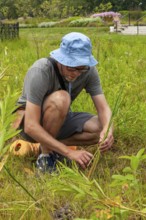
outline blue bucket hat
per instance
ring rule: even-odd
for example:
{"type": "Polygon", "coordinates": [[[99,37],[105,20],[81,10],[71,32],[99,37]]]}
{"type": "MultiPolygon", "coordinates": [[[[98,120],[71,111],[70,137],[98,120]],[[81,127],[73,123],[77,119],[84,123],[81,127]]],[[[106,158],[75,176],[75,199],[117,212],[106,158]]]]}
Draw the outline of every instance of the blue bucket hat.
{"type": "Polygon", "coordinates": [[[94,66],[98,63],[96,59],[93,57],[92,52],[92,47],[91,42],[89,38],[83,34],[76,32],[71,32],[63,37],[60,46],[60,48],[52,51],[53,52],[50,52],[51,57],[52,57],[60,63],[66,66],[72,67],[83,66],[94,66]]]}

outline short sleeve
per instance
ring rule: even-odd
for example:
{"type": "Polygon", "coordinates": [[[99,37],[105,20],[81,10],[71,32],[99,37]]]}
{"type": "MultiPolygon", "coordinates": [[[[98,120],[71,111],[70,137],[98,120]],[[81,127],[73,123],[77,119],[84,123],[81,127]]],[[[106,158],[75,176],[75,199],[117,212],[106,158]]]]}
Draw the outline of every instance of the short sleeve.
{"type": "Polygon", "coordinates": [[[90,71],[89,72],[88,76],[86,80],[85,87],[86,92],[88,93],[92,96],[99,95],[99,94],[103,94],[102,87],[100,82],[100,78],[99,77],[98,72],[95,67],[91,67],[90,71]]]}
{"type": "Polygon", "coordinates": [[[34,67],[29,70],[26,77],[26,86],[25,84],[26,90],[26,100],[27,100],[33,103],[33,104],[37,104],[37,105],[41,106],[44,99],[46,93],[47,93],[49,85],[49,77],[46,73],[42,71],[42,69],[34,67]]]}

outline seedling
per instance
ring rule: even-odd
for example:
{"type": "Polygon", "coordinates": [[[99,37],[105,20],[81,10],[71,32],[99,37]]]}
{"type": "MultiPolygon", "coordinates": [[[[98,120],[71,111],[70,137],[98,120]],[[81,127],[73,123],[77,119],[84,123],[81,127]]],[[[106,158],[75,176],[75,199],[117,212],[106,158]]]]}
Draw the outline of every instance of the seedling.
{"type": "Polygon", "coordinates": [[[131,155],[133,156],[122,156],[118,158],[122,159],[126,159],[130,161],[130,166],[125,167],[122,172],[125,174],[123,175],[113,175],[112,177],[114,180],[111,185],[112,186],[114,186],[128,184],[131,186],[135,186],[138,185],[139,180],[138,177],[138,170],[140,165],[142,161],[146,160],[146,154],[144,154],[145,149],[143,148],[141,149],[140,149],[136,155],[137,156],[131,155]]]}

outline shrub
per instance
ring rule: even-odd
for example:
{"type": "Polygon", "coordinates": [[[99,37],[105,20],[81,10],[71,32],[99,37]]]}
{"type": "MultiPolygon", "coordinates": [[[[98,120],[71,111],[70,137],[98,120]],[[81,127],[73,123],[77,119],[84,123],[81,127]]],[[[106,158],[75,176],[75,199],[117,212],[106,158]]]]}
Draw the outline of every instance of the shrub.
{"type": "Polygon", "coordinates": [[[21,28],[33,28],[38,26],[35,24],[30,24],[20,23],[19,26],[21,28]]]}
{"type": "Polygon", "coordinates": [[[98,18],[81,18],[70,22],[69,25],[69,26],[74,27],[78,27],[93,26],[91,25],[95,26],[103,24],[102,23],[102,22],[101,18],[97,17],[98,18]]]}
{"type": "Polygon", "coordinates": [[[57,26],[62,27],[64,27],[69,26],[70,22],[80,19],[80,17],[76,17],[78,16],[74,17],[70,17],[65,19],[63,19],[58,22],[57,21],[57,26]]]}
{"type": "Polygon", "coordinates": [[[43,22],[39,24],[38,23],[38,27],[42,28],[47,27],[53,27],[59,22],[55,22],[51,21],[53,22],[43,22]]]}
{"type": "Polygon", "coordinates": [[[146,11],[142,11],[139,10],[135,11],[121,11],[119,12],[123,15],[121,16],[126,16],[127,14],[127,17],[129,13],[131,18],[131,19],[136,20],[144,16],[146,16],[146,11]]]}
{"type": "Polygon", "coordinates": [[[70,18],[63,19],[59,21],[44,21],[38,24],[37,27],[43,28],[47,27],[45,28],[50,27],[64,27],[68,26],[70,22],[76,20],[80,18],[78,17],[68,17],[70,18]]]}

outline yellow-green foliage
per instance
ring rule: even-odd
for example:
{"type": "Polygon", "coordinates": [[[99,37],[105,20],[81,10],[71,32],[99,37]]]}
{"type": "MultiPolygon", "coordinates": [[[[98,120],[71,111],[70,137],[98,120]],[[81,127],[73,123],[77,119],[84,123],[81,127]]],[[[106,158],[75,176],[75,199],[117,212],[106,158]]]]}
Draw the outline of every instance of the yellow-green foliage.
{"type": "Polygon", "coordinates": [[[86,27],[91,26],[89,27],[94,26],[96,26],[94,27],[102,25],[103,23],[100,17],[96,17],[98,18],[82,18],[71,21],[69,24],[70,27],[86,27]]]}
{"type": "MultiPolygon", "coordinates": [[[[7,139],[11,137],[9,128],[13,119],[10,116],[14,102],[18,97],[22,89],[24,77],[30,65],[38,58],[47,57],[51,51],[59,47],[61,38],[71,31],[78,31],[88,35],[91,39],[93,46],[93,54],[99,62],[97,66],[103,88],[104,93],[110,106],[114,110],[116,105],[116,113],[113,118],[115,130],[115,142],[112,150],[104,154],[100,155],[92,180],[87,179],[89,169],[81,175],[76,166],[73,170],[66,167],[60,167],[60,175],[54,174],[41,176],[37,175],[34,163],[30,158],[18,158],[10,157],[0,175],[0,193],[1,197],[0,206],[0,219],[55,219],[54,215],[55,211],[61,212],[62,208],[68,207],[71,213],[70,219],[125,219],[145,219],[146,176],[145,172],[146,166],[145,162],[146,130],[146,118],[145,114],[146,108],[146,49],[145,36],[124,36],[115,34],[111,35],[108,31],[103,33],[100,28],[78,27],[57,28],[28,29],[24,29],[20,30],[20,39],[13,41],[5,41],[0,43],[0,83],[1,119],[0,132],[6,137],[2,141],[1,149],[5,149],[7,139]],[[119,101],[117,106],[117,96],[119,101]],[[3,130],[7,131],[4,135],[3,130]],[[12,181],[12,176],[15,177],[12,181]]],[[[76,111],[88,111],[96,114],[95,109],[89,96],[84,90],[72,105],[72,109],[76,111]]],[[[89,146],[88,151],[95,151],[95,146],[89,146]]]]}

